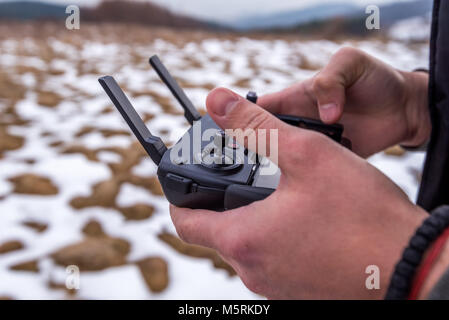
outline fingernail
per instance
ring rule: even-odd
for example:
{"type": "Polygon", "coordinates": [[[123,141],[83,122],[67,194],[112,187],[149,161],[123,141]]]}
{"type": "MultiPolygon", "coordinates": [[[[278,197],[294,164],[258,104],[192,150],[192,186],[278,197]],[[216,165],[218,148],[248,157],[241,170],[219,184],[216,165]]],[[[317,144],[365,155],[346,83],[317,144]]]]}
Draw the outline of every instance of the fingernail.
{"type": "Polygon", "coordinates": [[[320,105],[320,116],[323,121],[329,121],[333,120],[336,116],[337,110],[337,105],[334,103],[327,103],[329,104],[320,105]]]}
{"type": "Polygon", "coordinates": [[[229,112],[239,99],[238,96],[237,96],[233,94],[229,91],[225,89],[217,89],[212,93],[213,95],[212,97],[210,106],[209,106],[216,115],[223,116],[227,113],[229,112]]]}

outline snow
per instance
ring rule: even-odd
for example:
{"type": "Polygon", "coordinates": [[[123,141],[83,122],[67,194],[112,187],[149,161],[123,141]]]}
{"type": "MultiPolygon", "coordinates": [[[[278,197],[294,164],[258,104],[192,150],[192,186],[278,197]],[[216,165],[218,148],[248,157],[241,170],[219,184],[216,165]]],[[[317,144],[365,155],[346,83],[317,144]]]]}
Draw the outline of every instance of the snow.
{"type": "Polygon", "coordinates": [[[389,36],[393,39],[401,41],[409,42],[418,41],[427,41],[430,37],[430,30],[431,20],[430,16],[426,17],[418,16],[420,17],[414,17],[407,19],[402,20],[396,23],[390,27],[389,32],[389,36]]]}

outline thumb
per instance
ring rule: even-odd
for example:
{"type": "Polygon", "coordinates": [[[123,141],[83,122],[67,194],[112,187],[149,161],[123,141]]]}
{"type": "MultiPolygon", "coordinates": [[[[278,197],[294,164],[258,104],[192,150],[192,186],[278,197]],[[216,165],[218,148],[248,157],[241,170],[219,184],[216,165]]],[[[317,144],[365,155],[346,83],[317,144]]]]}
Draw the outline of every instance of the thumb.
{"type": "Polygon", "coordinates": [[[312,83],[312,92],[317,101],[319,111],[321,120],[326,123],[332,123],[336,122],[341,118],[345,104],[345,94],[346,89],[353,85],[361,76],[364,72],[365,68],[366,55],[361,51],[350,47],[346,47],[341,49],[332,56],[327,66],[316,75],[312,83]]]}
{"type": "Polygon", "coordinates": [[[228,89],[222,88],[216,88],[207,97],[206,104],[209,114],[215,122],[229,134],[233,135],[240,144],[262,156],[267,156],[272,161],[278,164],[281,168],[286,166],[285,157],[278,158],[277,154],[286,154],[292,140],[304,129],[295,128],[283,122],[259,106],[254,104],[228,89]],[[231,134],[227,131],[232,128],[231,134]]]}
{"type": "Polygon", "coordinates": [[[345,89],[344,85],[338,77],[337,75],[324,73],[325,74],[320,73],[314,80],[312,85],[312,89],[317,102],[320,118],[325,123],[334,123],[338,121],[342,115],[345,102],[345,89]]]}

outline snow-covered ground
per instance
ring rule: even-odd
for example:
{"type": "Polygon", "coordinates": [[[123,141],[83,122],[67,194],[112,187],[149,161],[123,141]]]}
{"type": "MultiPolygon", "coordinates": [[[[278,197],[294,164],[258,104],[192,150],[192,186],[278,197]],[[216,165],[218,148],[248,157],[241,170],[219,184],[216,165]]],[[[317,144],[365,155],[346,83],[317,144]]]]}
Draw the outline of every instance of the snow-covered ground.
{"type": "MultiPolygon", "coordinates": [[[[252,89],[261,94],[278,90],[313,75],[339,47],[346,45],[356,46],[397,67],[408,70],[427,65],[428,53],[426,44],[410,46],[398,41],[349,41],[342,43],[319,40],[314,41],[256,40],[243,37],[230,39],[207,37],[178,45],[164,38],[150,40],[146,45],[88,39],[80,43],[73,43],[64,38],[52,37],[44,41],[31,38],[11,38],[0,41],[0,128],[5,130],[1,138],[16,141],[16,146],[0,145],[0,196],[0,245],[17,240],[20,248],[0,255],[0,295],[18,299],[62,299],[66,298],[107,299],[251,299],[260,297],[248,291],[236,276],[230,276],[223,268],[215,268],[211,260],[180,253],[157,236],[163,233],[176,234],[169,217],[167,201],[149,186],[136,182],[154,177],[156,167],[143,154],[127,158],[129,153],[139,150],[120,115],[115,111],[97,81],[98,76],[112,74],[123,87],[140,113],[146,115],[147,125],[167,142],[175,142],[188,127],[175,101],[147,63],[149,55],[157,54],[186,88],[186,92],[196,106],[202,108],[208,91],[215,86],[229,87],[242,94],[252,89]],[[56,262],[53,254],[86,238],[81,229],[92,219],[100,224],[107,236],[126,240],[130,247],[125,263],[112,264],[101,271],[81,271],[80,288],[73,296],[51,283],[64,284],[67,276],[65,268],[56,262]],[[152,257],[161,257],[168,267],[168,285],[160,290],[150,290],[146,284],[137,262],[152,257]],[[154,208],[154,215],[145,219],[127,219],[120,209],[143,203],[154,208]],[[92,193],[92,187],[102,182],[111,183],[100,191],[90,204],[78,205],[92,193]],[[34,267],[19,267],[19,271],[10,268],[24,262],[34,262],[34,267]],[[34,174],[39,180],[23,180],[23,174],[34,174]],[[30,227],[31,222],[45,227],[42,232],[30,227]],[[126,167],[120,166],[125,160],[131,163],[126,167]],[[20,189],[19,182],[25,185],[25,191],[20,189]],[[38,194],[46,188],[48,195],[38,194]],[[37,194],[30,194],[29,187],[37,194]]],[[[369,160],[395,181],[414,200],[416,196],[419,175],[424,157],[422,153],[407,153],[399,157],[380,153],[369,160]]],[[[95,259],[88,255],[83,259],[95,259]]]]}

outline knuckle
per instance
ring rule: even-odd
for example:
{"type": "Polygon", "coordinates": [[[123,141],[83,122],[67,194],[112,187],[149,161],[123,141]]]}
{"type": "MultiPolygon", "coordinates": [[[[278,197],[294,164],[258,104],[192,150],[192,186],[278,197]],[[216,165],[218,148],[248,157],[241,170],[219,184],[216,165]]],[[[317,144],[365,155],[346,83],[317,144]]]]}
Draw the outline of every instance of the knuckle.
{"type": "Polygon", "coordinates": [[[345,46],[337,51],[334,55],[337,56],[349,57],[352,58],[361,56],[364,54],[363,51],[360,50],[356,48],[348,46],[345,46]]]}
{"type": "Polygon", "coordinates": [[[223,254],[231,259],[240,263],[245,263],[250,261],[253,251],[253,247],[249,237],[241,235],[235,235],[224,242],[222,247],[223,249],[223,254]]]}
{"type": "Polygon", "coordinates": [[[314,79],[312,83],[312,90],[315,94],[317,93],[324,92],[330,89],[335,86],[335,80],[330,77],[319,74],[314,78],[314,79]]]}
{"type": "Polygon", "coordinates": [[[261,111],[259,112],[255,112],[251,114],[249,114],[246,118],[246,128],[251,129],[257,130],[259,128],[266,126],[268,127],[267,124],[268,123],[270,118],[268,113],[266,112],[261,111]]]}

